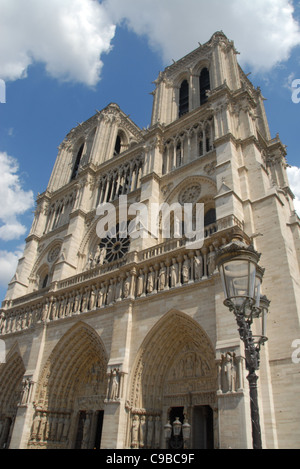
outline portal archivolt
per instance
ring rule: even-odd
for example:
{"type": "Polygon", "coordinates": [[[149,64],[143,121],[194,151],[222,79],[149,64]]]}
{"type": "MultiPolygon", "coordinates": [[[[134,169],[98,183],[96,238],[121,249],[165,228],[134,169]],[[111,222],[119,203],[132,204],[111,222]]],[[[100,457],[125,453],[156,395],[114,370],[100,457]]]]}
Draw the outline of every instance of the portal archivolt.
{"type": "Polygon", "coordinates": [[[10,354],[6,363],[1,365],[0,370],[0,449],[8,448],[13,426],[17,411],[17,407],[20,402],[22,387],[22,381],[25,370],[24,364],[22,359],[18,352],[15,351],[10,354]]]}
{"type": "Polygon", "coordinates": [[[53,350],[43,369],[38,385],[35,401],[36,405],[36,413],[34,419],[29,443],[29,447],[66,448],[74,447],[76,438],[79,416],[84,414],[84,419],[89,419],[89,431],[85,433],[86,442],[82,441],[83,433],[79,445],[93,446],[92,426],[93,420],[93,415],[103,409],[106,390],[106,374],[108,358],[103,344],[99,337],[92,328],[83,323],[79,323],[66,333],[53,350]]]}
{"type": "Polygon", "coordinates": [[[209,338],[205,332],[196,321],[181,312],[173,311],[160,320],[144,340],[136,359],[131,380],[130,411],[130,427],[127,443],[132,447],[160,447],[162,436],[162,429],[168,414],[168,409],[181,406],[186,409],[196,405],[208,405],[213,403],[216,395],[217,383],[217,376],[214,350],[209,338]],[[149,437],[147,429],[153,426],[154,429],[149,437]]]}

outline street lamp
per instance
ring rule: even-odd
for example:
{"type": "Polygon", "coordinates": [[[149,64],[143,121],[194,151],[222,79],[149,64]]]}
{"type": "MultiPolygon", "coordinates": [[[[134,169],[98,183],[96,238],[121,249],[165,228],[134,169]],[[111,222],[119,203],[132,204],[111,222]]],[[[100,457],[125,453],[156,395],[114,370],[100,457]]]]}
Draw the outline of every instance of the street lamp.
{"type": "Polygon", "coordinates": [[[186,418],[182,426],[182,432],[184,444],[184,449],[187,449],[189,445],[190,436],[191,432],[191,427],[187,420],[186,418]]]}
{"type": "Polygon", "coordinates": [[[245,343],[245,351],[246,367],[249,373],[247,377],[250,389],[250,398],[252,429],[253,449],[262,449],[259,415],[257,392],[257,377],[256,372],[259,368],[260,354],[260,346],[267,340],[265,336],[265,323],[266,315],[269,304],[268,300],[260,297],[260,287],[264,271],[258,264],[261,255],[255,251],[252,245],[246,245],[241,239],[237,238],[217,251],[216,262],[221,276],[225,297],[224,303],[235,315],[241,340],[245,343]],[[262,318],[262,331],[257,342],[252,334],[251,327],[254,320],[262,318]]]}

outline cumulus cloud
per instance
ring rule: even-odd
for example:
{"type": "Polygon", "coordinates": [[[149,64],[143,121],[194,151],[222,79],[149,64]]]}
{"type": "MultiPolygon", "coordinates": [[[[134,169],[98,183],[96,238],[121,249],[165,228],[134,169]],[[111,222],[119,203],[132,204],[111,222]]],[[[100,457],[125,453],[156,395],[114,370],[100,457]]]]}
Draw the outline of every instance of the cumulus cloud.
{"type": "Polygon", "coordinates": [[[26,231],[26,227],[17,219],[34,205],[33,191],[26,191],[22,188],[22,184],[18,172],[18,164],[16,160],[4,152],[0,152],[0,198],[1,202],[0,207],[0,239],[4,241],[8,241],[20,238],[26,231]]]}
{"type": "Polygon", "coordinates": [[[234,40],[237,48],[240,52],[239,60],[242,65],[249,64],[254,72],[260,70],[265,71],[288,58],[293,47],[300,44],[299,25],[293,15],[292,0],[211,0],[207,2],[201,0],[138,0],[59,0],[0,0],[0,28],[1,32],[0,53],[1,79],[12,80],[26,77],[28,68],[33,63],[37,61],[44,63],[49,74],[57,79],[78,82],[94,87],[100,79],[103,63],[101,59],[103,55],[111,50],[111,44],[117,25],[125,24],[138,35],[146,36],[151,47],[160,53],[166,65],[181,57],[198,46],[198,42],[206,42],[216,30],[222,30],[229,38],[234,40]]]}
{"type": "Polygon", "coordinates": [[[200,0],[172,0],[171,5],[169,0],[143,0],[141,9],[140,0],[105,0],[104,5],[115,23],[125,22],[135,33],[147,36],[152,47],[161,52],[165,62],[170,63],[172,58],[176,60],[197,47],[199,42],[206,42],[216,30],[222,30],[230,39],[234,40],[237,48],[241,54],[239,60],[241,64],[249,64],[253,71],[268,70],[281,61],[288,59],[292,48],[300,43],[299,25],[293,16],[293,6],[290,0],[219,0],[211,0],[207,2],[200,0]]]}
{"type": "Polygon", "coordinates": [[[294,204],[296,212],[297,212],[298,216],[300,216],[300,168],[295,166],[292,166],[287,168],[287,173],[290,184],[291,189],[295,196],[294,204]]]}
{"type": "Polygon", "coordinates": [[[15,274],[18,262],[18,261],[23,254],[23,250],[21,246],[14,251],[15,252],[10,252],[6,250],[0,250],[0,287],[8,288],[6,287],[15,274]]]}
{"type": "Polygon", "coordinates": [[[0,0],[0,28],[1,32],[0,53],[0,62],[1,78],[8,81],[18,79],[26,76],[29,65],[36,61],[44,63],[47,71],[52,76],[61,80],[80,82],[93,87],[99,80],[102,67],[101,54],[106,53],[110,50],[110,44],[115,32],[115,26],[109,20],[106,12],[100,3],[94,0],[0,0]]]}

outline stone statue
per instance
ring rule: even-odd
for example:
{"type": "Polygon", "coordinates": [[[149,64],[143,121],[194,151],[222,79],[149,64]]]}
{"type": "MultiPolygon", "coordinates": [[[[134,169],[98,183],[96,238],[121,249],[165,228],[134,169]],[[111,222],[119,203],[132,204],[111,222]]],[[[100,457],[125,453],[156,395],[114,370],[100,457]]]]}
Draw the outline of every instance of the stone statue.
{"type": "Polygon", "coordinates": [[[111,373],[110,394],[109,399],[113,400],[117,400],[119,396],[119,374],[117,370],[113,370],[111,373]]]}
{"type": "Polygon", "coordinates": [[[35,417],[34,418],[32,426],[31,435],[31,440],[36,440],[36,437],[37,439],[40,423],[40,413],[37,413],[35,417]]]}
{"type": "Polygon", "coordinates": [[[138,415],[134,415],[133,418],[132,422],[131,437],[131,447],[134,448],[138,448],[139,440],[139,419],[138,415]]]}
{"type": "Polygon", "coordinates": [[[208,276],[211,276],[214,272],[216,268],[215,258],[216,254],[214,250],[213,252],[213,246],[210,246],[210,251],[208,255],[207,264],[208,272],[208,276]]]}
{"type": "MultiPolygon", "coordinates": [[[[106,247],[104,247],[103,249],[102,247],[99,257],[99,262],[98,262],[101,267],[104,263],[106,257],[107,251],[106,247]]],[[[100,247],[99,248],[100,250],[100,247]]]]}
{"type": "Polygon", "coordinates": [[[23,405],[28,403],[30,395],[30,390],[32,382],[31,381],[29,378],[25,378],[22,384],[23,386],[22,391],[21,402],[19,403],[23,404],[23,405]]]}
{"type": "Polygon", "coordinates": [[[140,448],[144,448],[145,444],[146,432],[146,419],[145,415],[142,415],[140,421],[140,437],[139,446],[140,448]]]}
{"type": "Polygon", "coordinates": [[[199,251],[196,251],[196,256],[194,256],[195,268],[194,273],[195,271],[195,279],[196,281],[201,280],[201,279],[203,275],[203,260],[201,255],[199,251]]]}
{"type": "Polygon", "coordinates": [[[144,275],[142,270],[140,270],[140,274],[137,280],[137,295],[138,297],[142,295],[144,292],[144,275]]]}
{"type": "Polygon", "coordinates": [[[178,281],[178,265],[175,258],[172,259],[172,264],[170,267],[170,279],[171,287],[175,287],[177,285],[178,281]]]}
{"type": "Polygon", "coordinates": [[[105,303],[105,295],[106,289],[105,284],[101,284],[101,287],[99,291],[97,305],[98,307],[102,307],[105,303]]]}
{"type": "Polygon", "coordinates": [[[160,263],[161,267],[159,274],[159,291],[164,290],[166,282],[166,268],[162,262],[161,264],[160,263]]]}
{"type": "Polygon", "coordinates": [[[98,245],[95,252],[93,259],[92,264],[93,267],[97,265],[99,262],[100,264],[100,257],[101,253],[100,246],[98,245]]]}
{"type": "Polygon", "coordinates": [[[125,281],[124,284],[123,290],[123,294],[124,298],[128,298],[130,291],[130,287],[131,283],[130,276],[128,276],[125,281]]]}
{"type": "Polygon", "coordinates": [[[150,272],[148,273],[147,286],[147,291],[148,293],[152,293],[154,289],[155,272],[154,272],[152,267],[150,267],[150,272]]]}
{"type": "Polygon", "coordinates": [[[108,288],[107,297],[107,305],[111,304],[113,302],[114,298],[114,288],[113,281],[111,278],[110,283],[108,288]]]}
{"type": "Polygon", "coordinates": [[[90,293],[89,310],[93,310],[95,308],[96,304],[96,290],[95,286],[92,286],[91,293],[90,293]]]}
{"type": "Polygon", "coordinates": [[[188,255],[184,255],[184,261],[182,267],[182,279],[183,283],[188,283],[189,279],[189,274],[190,262],[187,256],[188,255]]]}

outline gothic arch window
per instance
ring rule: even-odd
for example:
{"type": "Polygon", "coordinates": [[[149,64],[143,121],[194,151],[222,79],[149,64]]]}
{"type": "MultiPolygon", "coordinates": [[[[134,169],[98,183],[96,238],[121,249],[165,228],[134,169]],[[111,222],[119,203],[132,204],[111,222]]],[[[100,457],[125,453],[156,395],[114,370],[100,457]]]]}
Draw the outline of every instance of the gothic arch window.
{"type": "Polygon", "coordinates": [[[124,131],[121,130],[120,129],[116,138],[114,150],[114,156],[117,156],[128,148],[128,139],[124,131]]]}
{"type": "Polygon", "coordinates": [[[75,162],[72,173],[71,180],[75,179],[77,176],[80,163],[83,152],[84,147],[84,143],[82,143],[78,151],[75,162]]]}
{"type": "Polygon", "coordinates": [[[114,152],[114,156],[119,155],[121,151],[121,136],[118,134],[116,139],[114,152]]]}
{"type": "Polygon", "coordinates": [[[184,80],[181,84],[179,94],[179,117],[189,112],[189,85],[187,80],[184,80]]]}
{"type": "Polygon", "coordinates": [[[209,89],[210,91],[210,78],[209,71],[207,68],[203,68],[200,75],[199,79],[200,89],[200,105],[202,105],[206,103],[208,98],[207,97],[206,93],[209,89]]]}
{"type": "Polygon", "coordinates": [[[180,167],[183,163],[183,150],[181,141],[178,141],[176,147],[176,167],[180,167]]]}
{"type": "Polygon", "coordinates": [[[47,287],[48,282],[49,278],[48,273],[43,277],[45,278],[42,278],[41,287],[42,289],[47,287]]]}
{"type": "Polygon", "coordinates": [[[216,210],[214,208],[210,208],[205,214],[204,219],[204,226],[207,226],[212,224],[216,222],[216,210]]]}
{"type": "Polygon", "coordinates": [[[47,264],[43,264],[39,269],[37,273],[37,285],[38,289],[42,289],[46,288],[49,284],[49,268],[47,264]]]}

